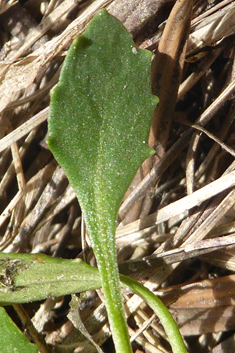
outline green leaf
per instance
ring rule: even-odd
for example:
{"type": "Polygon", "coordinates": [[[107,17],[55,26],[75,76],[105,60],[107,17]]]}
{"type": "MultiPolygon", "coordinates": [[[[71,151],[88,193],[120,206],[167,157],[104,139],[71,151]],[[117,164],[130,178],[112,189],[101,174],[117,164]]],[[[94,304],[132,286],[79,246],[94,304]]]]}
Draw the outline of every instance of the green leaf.
{"type": "Polygon", "coordinates": [[[58,86],[54,91],[51,100],[49,123],[49,133],[48,144],[54,155],[65,171],[78,196],[81,205],[85,214],[87,226],[92,230],[97,222],[97,217],[106,209],[111,219],[116,219],[117,211],[123,196],[141,163],[154,153],[147,144],[152,115],[158,99],[151,94],[150,83],[150,73],[151,53],[145,50],[140,50],[136,48],[130,35],[119,21],[102,9],[90,23],[86,31],[74,41],[70,48],[63,67],[58,86]]]}
{"type": "Polygon", "coordinates": [[[10,318],[6,312],[4,308],[0,307],[0,352],[5,353],[35,353],[39,352],[37,346],[29,342],[22,332],[19,329],[13,322],[10,318]]]}
{"type": "Polygon", "coordinates": [[[147,51],[136,48],[131,36],[120,22],[104,10],[100,10],[90,23],[84,33],[75,40],[70,48],[63,67],[58,85],[52,94],[49,118],[49,133],[48,144],[54,155],[63,168],[76,192],[85,217],[87,228],[92,241],[93,247],[101,277],[108,315],[117,352],[131,352],[126,323],[123,310],[116,256],[115,241],[115,226],[118,209],[125,192],[139,167],[145,159],[153,154],[147,143],[152,116],[158,99],[151,94],[150,81],[151,53],[147,51]]]}
{"type": "MultiPolygon", "coordinates": [[[[92,267],[79,259],[73,260],[66,260],[54,258],[41,254],[10,254],[0,253],[0,296],[1,304],[8,304],[21,303],[45,299],[49,296],[59,296],[94,289],[99,289],[101,286],[100,276],[96,268],[92,267]]],[[[127,287],[133,292],[143,298],[146,302],[154,311],[159,318],[167,334],[174,353],[185,353],[186,349],[177,326],[171,315],[160,299],[141,284],[131,278],[121,274],[120,278],[123,287],[127,287]]],[[[3,327],[15,327],[3,309],[0,307],[0,328],[0,352],[2,352],[1,345],[5,338],[3,327]],[[7,316],[6,322],[5,315],[7,316]]],[[[87,338],[88,334],[80,321],[78,312],[76,312],[75,298],[73,299],[71,309],[72,321],[74,325],[78,327],[87,338]]],[[[19,344],[24,337],[19,340],[19,344]]]]}
{"type": "Polygon", "coordinates": [[[57,297],[63,295],[100,288],[101,284],[100,277],[97,269],[88,265],[80,259],[69,260],[54,258],[41,254],[10,254],[0,253],[0,304],[4,305],[16,303],[22,303],[44,299],[48,297],[57,297]]]}

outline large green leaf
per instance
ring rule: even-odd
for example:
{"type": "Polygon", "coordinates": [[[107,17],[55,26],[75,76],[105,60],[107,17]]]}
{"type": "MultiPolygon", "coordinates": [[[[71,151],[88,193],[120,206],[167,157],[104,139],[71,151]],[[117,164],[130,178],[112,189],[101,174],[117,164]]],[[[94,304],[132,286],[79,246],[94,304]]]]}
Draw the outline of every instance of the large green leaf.
{"type": "Polygon", "coordinates": [[[151,53],[147,51],[136,48],[131,36],[119,21],[104,10],[100,10],[89,24],[85,32],[74,41],[70,48],[63,67],[58,85],[52,94],[49,121],[49,133],[48,144],[55,157],[64,169],[70,181],[76,192],[85,217],[87,228],[92,241],[93,247],[101,277],[108,315],[114,339],[117,351],[122,353],[131,351],[122,304],[115,246],[115,225],[118,208],[126,190],[142,162],[153,153],[147,144],[152,115],[158,99],[151,94],[150,79],[151,53]]]}
{"type": "Polygon", "coordinates": [[[5,310],[5,309],[0,307],[0,352],[3,353],[37,353],[39,348],[35,345],[29,342],[22,332],[19,329],[13,322],[8,315],[5,310]]]}
{"type": "Polygon", "coordinates": [[[58,86],[54,91],[51,100],[48,144],[54,155],[65,171],[78,196],[79,201],[85,214],[86,222],[91,235],[95,226],[100,223],[99,218],[105,211],[105,221],[109,218],[116,219],[118,208],[125,192],[141,163],[154,152],[147,145],[150,124],[154,108],[158,99],[151,94],[150,83],[150,68],[151,52],[137,49],[134,44],[130,35],[119,21],[108,14],[105,10],[101,10],[90,23],[86,31],[74,41],[67,55],[58,86]]]}

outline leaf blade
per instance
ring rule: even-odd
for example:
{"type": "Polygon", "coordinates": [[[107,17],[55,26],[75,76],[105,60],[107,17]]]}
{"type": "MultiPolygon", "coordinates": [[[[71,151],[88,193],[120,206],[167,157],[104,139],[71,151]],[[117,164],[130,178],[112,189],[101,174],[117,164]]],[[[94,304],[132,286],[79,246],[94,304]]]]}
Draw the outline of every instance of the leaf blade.
{"type": "MultiPolygon", "coordinates": [[[[72,45],[67,57],[66,62],[61,74],[60,83],[53,93],[49,121],[50,132],[48,143],[56,158],[63,167],[71,182],[77,194],[83,209],[85,205],[90,211],[93,206],[86,194],[100,190],[100,194],[107,195],[106,202],[112,192],[115,196],[108,208],[113,210],[115,217],[122,198],[125,192],[141,163],[152,154],[151,150],[147,145],[148,136],[152,115],[157,99],[151,94],[150,85],[150,53],[136,48],[129,33],[123,30],[123,25],[105,11],[101,10],[92,21],[83,35],[78,37],[72,45]],[[64,119],[70,109],[71,120],[64,119]],[[70,103],[74,98],[74,106],[70,103]]],[[[90,221],[87,218],[89,228],[90,221]]],[[[100,199],[100,195],[96,198],[100,199]]]]}
{"type": "Polygon", "coordinates": [[[100,288],[101,284],[100,277],[97,269],[88,265],[80,259],[68,260],[67,259],[53,258],[43,254],[10,254],[0,253],[0,271],[1,275],[0,284],[0,305],[6,305],[16,303],[22,303],[44,299],[48,297],[57,297],[63,295],[100,288]]]}
{"type": "Polygon", "coordinates": [[[19,353],[37,353],[38,351],[38,347],[34,344],[30,343],[24,335],[11,319],[6,312],[4,308],[0,307],[0,328],[1,326],[0,335],[0,351],[6,353],[10,353],[14,352],[19,353]]]}

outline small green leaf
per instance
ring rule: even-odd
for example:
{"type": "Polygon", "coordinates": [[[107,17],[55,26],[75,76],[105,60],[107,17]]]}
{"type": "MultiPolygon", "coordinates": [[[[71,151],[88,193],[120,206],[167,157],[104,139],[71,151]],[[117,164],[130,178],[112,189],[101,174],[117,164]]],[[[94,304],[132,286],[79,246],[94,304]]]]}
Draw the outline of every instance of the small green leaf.
{"type": "Polygon", "coordinates": [[[6,312],[4,308],[0,307],[0,352],[5,353],[37,353],[39,348],[35,345],[29,342],[22,332],[19,329],[13,322],[10,318],[6,312]]]}
{"type": "Polygon", "coordinates": [[[84,214],[88,231],[91,238],[101,278],[108,315],[116,349],[118,353],[131,352],[129,338],[123,309],[116,256],[115,237],[116,217],[120,203],[132,179],[143,161],[154,153],[147,144],[152,115],[158,99],[151,94],[150,81],[151,53],[137,48],[130,35],[119,21],[104,10],[99,11],[90,23],[84,33],[75,40],[70,48],[63,67],[58,85],[52,94],[49,118],[49,131],[48,144],[55,157],[64,169],[71,184],[74,188],[84,214]]]}
{"type": "Polygon", "coordinates": [[[4,305],[16,303],[22,303],[44,299],[48,297],[57,297],[63,295],[100,288],[101,284],[100,277],[97,269],[88,265],[80,259],[70,260],[54,258],[41,254],[10,254],[0,253],[0,304],[4,305]]]}

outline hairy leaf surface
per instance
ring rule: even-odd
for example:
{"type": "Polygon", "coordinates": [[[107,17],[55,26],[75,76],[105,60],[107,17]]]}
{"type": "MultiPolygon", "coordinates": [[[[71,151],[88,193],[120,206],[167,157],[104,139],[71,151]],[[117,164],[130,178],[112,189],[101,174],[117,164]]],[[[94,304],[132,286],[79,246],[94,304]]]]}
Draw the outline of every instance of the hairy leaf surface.
{"type": "Polygon", "coordinates": [[[150,65],[151,53],[147,51],[136,48],[130,35],[119,21],[108,14],[105,10],[101,10],[90,23],[86,31],[74,41],[67,56],[61,75],[59,83],[52,96],[49,123],[49,135],[48,144],[59,163],[61,164],[77,194],[85,216],[87,225],[91,229],[104,212],[110,214],[109,218],[115,219],[119,206],[124,194],[141,163],[154,152],[147,145],[150,124],[157,98],[151,94],[150,83],[150,65]]]}

